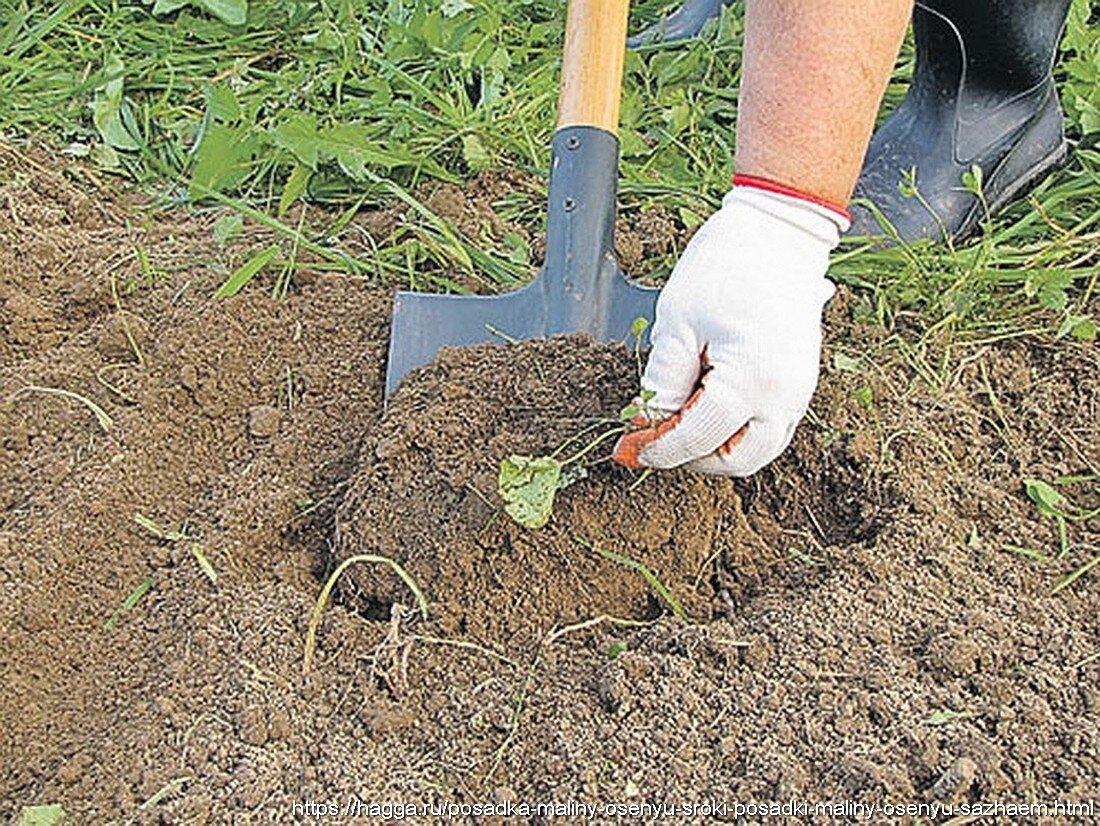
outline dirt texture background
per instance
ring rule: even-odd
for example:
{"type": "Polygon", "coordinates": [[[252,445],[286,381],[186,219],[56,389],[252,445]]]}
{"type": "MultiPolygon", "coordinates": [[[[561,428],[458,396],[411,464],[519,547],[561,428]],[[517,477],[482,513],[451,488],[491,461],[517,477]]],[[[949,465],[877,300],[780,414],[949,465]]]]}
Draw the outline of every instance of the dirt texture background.
{"type": "MultiPolygon", "coordinates": [[[[287,300],[270,299],[266,274],[233,299],[209,298],[231,268],[269,239],[254,231],[227,250],[212,241],[213,215],[151,211],[115,194],[91,173],[29,150],[0,150],[0,628],[0,818],[13,818],[24,804],[62,803],[78,822],[293,822],[293,801],[687,801],[708,799],[1077,800],[1100,797],[1100,581],[1093,572],[1052,597],[1051,587],[1097,554],[1097,521],[1070,525],[1071,553],[1045,563],[1003,550],[1006,544],[1056,550],[1057,530],[1024,495],[1021,478],[1096,473],[1100,460],[1100,373],[1095,345],[1029,340],[974,347],[948,377],[929,382],[903,360],[880,358],[885,331],[855,323],[847,289],[831,303],[822,380],[813,408],[785,457],[749,481],[706,479],[675,472],[637,479],[596,452],[588,476],[561,492],[551,525],[531,533],[496,513],[495,470],[503,455],[548,450],[597,417],[614,417],[637,383],[631,353],[581,338],[452,352],[415,374],[380,415],[389,305],[385,287],[302,270],[287,300]],[[408,566],[431,600],[431,619],[421,620],[406,588],[376,567],[355,567],[324,616],[313,670],[303,675],[305,630],[324,577],[348,553],[383,553],[408,566]],[[592,552],[575,537],[647,564],[681,601],[691,621],[676,620],[637,573],[592,552]],[[150,577],[151,589],[108,630],[105,625],[133,589],[150,577]],[[105,428],[82,402],[34,387],[81,393],[111,417],[105,428]],[[157,538],[136,514],[190,538],[157,538]],[[195,543],[219,575],[213,584],[196,562],[195,543]]],[[[1079,485],[1074,501],[1097,506],[1096,486],[1079,485]]]]}

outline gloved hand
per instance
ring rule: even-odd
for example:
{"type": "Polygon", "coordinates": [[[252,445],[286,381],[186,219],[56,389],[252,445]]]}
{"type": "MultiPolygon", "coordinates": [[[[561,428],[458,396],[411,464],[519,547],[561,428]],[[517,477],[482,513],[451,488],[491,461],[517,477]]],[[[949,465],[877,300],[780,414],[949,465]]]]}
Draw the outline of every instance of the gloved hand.
{"type": "Polygon", "coordinates": [[[846,213],[788,188],[757,179],[736,178],[719,211],[709,218],[693,237],[659,297],[642,387],[653,395],[647,402],[635,401],[645,411],[635,423],[643,426],[619,438],[613,458],[629,467],[671,468],[682,465],[701,472],[731,476],[749,476],[777,457],[789,443],[815,389],[819,370],[822,306],[834,293],[834,285],[825,277],[831,251],[850,221],[846,213]]]}

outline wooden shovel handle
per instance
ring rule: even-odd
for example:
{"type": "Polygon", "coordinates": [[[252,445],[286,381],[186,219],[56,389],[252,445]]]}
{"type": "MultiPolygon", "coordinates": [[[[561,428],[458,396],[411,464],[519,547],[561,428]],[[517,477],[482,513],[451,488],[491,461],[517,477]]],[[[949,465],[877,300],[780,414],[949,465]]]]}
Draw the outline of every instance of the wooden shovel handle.
{"type": "Polygon", "coordinates": [[[618,127],[629,0],[569,0],[568,5],[557,129],[573,126],[594,126],[616,134],[618,127]]]}

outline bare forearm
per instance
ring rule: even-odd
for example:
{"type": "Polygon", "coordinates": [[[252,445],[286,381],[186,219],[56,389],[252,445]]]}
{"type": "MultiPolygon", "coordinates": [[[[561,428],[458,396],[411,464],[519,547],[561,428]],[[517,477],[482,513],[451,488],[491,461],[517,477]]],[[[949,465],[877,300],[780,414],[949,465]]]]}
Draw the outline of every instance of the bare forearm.
{"type": "Polygon", "coordinates": [[[856,182],[878,108],[898,52],[912,8],[911,0],[747,0],[744,63],[740,95],[735,165],[738,172],[783,183],[838,205],[847,203],[856,182]]]}

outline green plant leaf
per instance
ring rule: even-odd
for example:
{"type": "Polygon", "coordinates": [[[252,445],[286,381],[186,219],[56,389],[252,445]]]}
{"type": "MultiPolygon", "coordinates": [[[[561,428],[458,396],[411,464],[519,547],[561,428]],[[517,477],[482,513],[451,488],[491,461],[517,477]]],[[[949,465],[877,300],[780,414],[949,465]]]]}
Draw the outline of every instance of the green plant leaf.
{"type": "Polygon", "coordinates": [[[215,241],[222,246],[240,235],[243,229],[243,217],[237,213],[232,213],[223,215],[216,219],[213,228],[213,236],[215,241]]]}
{"type": "Polygon", "coordinates": [[[97,91],[92,105],[94,125],[105,143],[112,148],[129,151],[138,149],[140,144],[127,129],[123,123],[122,118],[124,75],[125,70],[122,60],[116,55],[112,54],[107,60],[104,67],[104,74],[108,79],[97,91]]]}
{"type": "Polygon", "coordinates": [[[1066,497],[1049,484],[1039,479],[1025,479],[1024,482],[1026,495],[1034,502],[1041,514],[1054,517],[1065,517],[1068,504],[1066,497]]]}
{"type": "Polygon", "coordinates": [[[242,25],[246,22],[248,7],[247,0],[198,0],[197,4],[228,25],[242,25]]]}
{"type": "Polygon", "coordinates": [[[475,134],[467,134],[462,137],[462,152],[464,160],[472,171],[480,171],[492,165],[492,158],[480,137],[475,134]]]}
{"type": "Polygon", "coordinates": [[[258,139],[247,125],[230,126],[212,119],[206,123],[194,152],[194,161],[191,172],[190,196],[194,198],[206,194],[208,190],[221,191],[231,188],[245,179],[249,173],[258,148],[258,139]]]}
{"type": "Polygon", "coordinates": [[[203,552],[199,542],[193,542],[190,549],[200,568],[212,584],[216,584],[218,575],[212,564],[203,552]]]}
{"type": "Polygon", "coordinates": [[[68,815],[61,804],[42,805],[24,806],[17,822],[18,826],[51,826],[62,822],[68,815]]]}
{"type": "Polygon", "coordinates": [[[133,609],[141,599],[151,588],[153,584],[153,576],[149,575],[133,589],[124,600],[120,606],[104,625],[104,630],[109,631],[116,627],[122,615],[127,612],[133,609]]]}
{"type": "Polygon", "coordinates": [[[321,153],[323,143],[318,131],[315,117],[311,114],[294,113],[291,117],[278,124],[270,133],[275,144],[293,154],[301,164],[315,170],[321,153]]]}
{"type": "Polygon", "coordinates": [[[224,123],[234,123],[241,119],[243,113],[239,102],[232,90],[227,84],[222,83],[209,86],[204,91],[207,116],[224,123]]]}
{"type": "Polygon", "coordinates": [[[343,124],[324,131],[321,136],[324,152],[332,156],[340,167],[350,178],[361,179],[365,177],[367,165],[379,166],[388,169],[405,163],[409,160],[384,149],[375,141],[368,138],[363,127],[352,124],[343,124]]]}
{"type": "Polygon", "coordinates": [[[207,11],[227,25],[237,26],[242,25],[246,22],[248,5],[246,0],[156,0],[153,10],[153,15],[161,15],[170,13],[188,5],[207,11]]]}
{"type": "Polygon", "coordinates": [[[282,215],[289,209],[291,205],[307,191],[314,170],[303,164],[298,164],[293,169],[285,185],[278,204],[278,214],[282,215]]]}
{"type": "Polygon", "coordinates": [[[236,270],[231,275],[218,289],[214,294],[213,298],[223,298],[235,295],[278,254],[280,250],[278,246],[271,246],[253,256],[236,270]]]}
{"type": "Polygon", "coordinates": [[[501,462],[498,479],[498,492],[505,504],[505,510],[514,520],[528,528],[536,529],[545,525],[551,516],[555,494],[559,488],[563,465],[555,459],[543,456],[535,457],[512,455],[501,462]]]}
{"type": "Polygon", "coordinates": [[[861,359],[852,357],[839,352],[833,355],[833,363],[835,368],[840,371],[854,373],[860,373],[862,368],[862,363],[861,359]]]}
{"type": "Polygon", "coordinates": [[[942,709],[934,712],[924,720],[925,724],[932,726],[939,726],[958,719],[963,719],[974,716],[972,711],[964,711],[960,712],[948,709],[942,709]]]}

